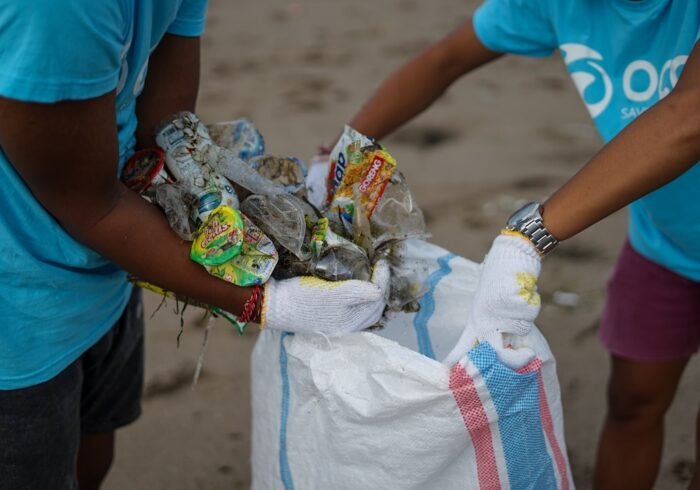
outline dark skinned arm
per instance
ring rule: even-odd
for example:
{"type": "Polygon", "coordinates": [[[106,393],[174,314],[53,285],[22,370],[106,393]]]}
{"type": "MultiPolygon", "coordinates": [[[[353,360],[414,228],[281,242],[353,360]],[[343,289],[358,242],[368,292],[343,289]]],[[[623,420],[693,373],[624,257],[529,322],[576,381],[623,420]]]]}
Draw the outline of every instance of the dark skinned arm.
{"type": "Polygon", "coordinates": [[[678,177],[700,160],[700,43],[692,51],[677,85],[669,95],[635,120],[612,140],[570,180],[543,205],[543,217],[546,225],[560,241],[569,238],[646,194],[666,184],[678,177]]]}
{"type": "Polygon", "coordinates": [[[137,101],[137,115],[138,119],[137,138],[137,147],[142,148],[155,146],[154,135],[154,129],[163,119],[177,112],[184,111],[195,112],[196,101],[199,89],[200,73],[200,38],[184,37],[166,34],[150,57],[149,62],[149,70],[144,89],[137,101]]]}
{"type": "MultiPolygon", "coordinates": [[[[52,104],[35,104],[0,98],[0,147],[38,200],[73,237],[140,278],[169,290],[222,308],[236,314],[240,313],[243,305],[250,295],[250,290],[234,286],[211,276],[200,266],[189,259],[189,245],[175,235],[161,211],[124,187],[117,179],[118,155],[117,129],[115,123],[115,94],[111,92],[100,97],[83,101],[69,101],[52,104]]],[[[152,55],[147,83],[139,102],[139,115],[142,119],[138,135],[141,145],[151,145],[150,129],[164,117],[176,111],[193,109],[198,82],[199,39],[167,36],[152,55]]]]}

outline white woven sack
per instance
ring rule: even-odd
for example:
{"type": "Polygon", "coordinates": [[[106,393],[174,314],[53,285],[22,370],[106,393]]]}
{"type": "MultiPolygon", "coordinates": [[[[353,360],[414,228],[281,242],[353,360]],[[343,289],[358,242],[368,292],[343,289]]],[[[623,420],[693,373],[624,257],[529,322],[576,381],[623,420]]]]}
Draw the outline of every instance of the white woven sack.
{"type": "Polygon", "coordinates": [[[536,352],[538,358],[517,373],[499,362],[489,343],[480,344],[452,369],[437,361],[447,354],[461,333],[478,276],[478,266],[427,242],[415,241],[408,246],[411,257],[427,259],[431,264],[430,291],[423,297],[418,314],[398,314],[383,331],[375,333],[364,332],[333,339],[262,331],[252,358],[252,393],[253,413],[252,466],[254,490],[358,490],[573,489],[564,437],[559,385],[551,351],[539,331],[535,330],[523,340],[536,352]]]}

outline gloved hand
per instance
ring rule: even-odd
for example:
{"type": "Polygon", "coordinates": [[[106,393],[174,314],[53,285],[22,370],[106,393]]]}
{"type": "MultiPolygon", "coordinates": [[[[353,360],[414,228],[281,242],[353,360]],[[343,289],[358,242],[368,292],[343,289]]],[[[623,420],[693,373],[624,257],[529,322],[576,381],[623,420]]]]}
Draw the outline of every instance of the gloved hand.
{"type": "Polygon", "coordinates": [[[390,272],[388,264],[385,260],[380,260],[374,266],[371,282],[355,280],[332,282],[309,276],[276,281],[272,279],[266,284],[261,313],[261,327],[300,333],[322,333],[329,336],[337,336],[364,329],[373,325],[381,318],[388,299],[390,272]]]}
{"type": "Polygon", "coordinates": [[[541,267],[541,257],[535,248],[528,239],[515,233],[505,232],[496,238],[482,265],[481,274],[464,332],[453,349],[443,362],[451,367],[461,359],[479,342],[488,341],[497,353],[500,360],[505,364],[515,369],[523,366],[534,358],[534,351],[526,347],[514,348],[510,347],[509,335],[521,336],[529,333],[540,310],[540,297],[537,291],[537,281],[541,267]]]}

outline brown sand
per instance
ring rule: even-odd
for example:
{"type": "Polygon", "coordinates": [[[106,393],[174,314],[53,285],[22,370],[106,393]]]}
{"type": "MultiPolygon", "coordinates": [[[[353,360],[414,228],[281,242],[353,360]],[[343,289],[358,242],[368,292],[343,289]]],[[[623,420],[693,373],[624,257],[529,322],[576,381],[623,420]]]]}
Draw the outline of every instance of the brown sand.
{"type": "MultiPolygon", "coordinates": [[[[208,31],[203,41],[203,71],[199,113],[206,122],[246,116],[252,118],[264,133],[271,152],[309,158],[318,143],[330,140],[379,82],[393,68],[466,18],[477,2],[452,0],[302,1],[261,0],[253,2],[211,1],[208,31]]],[[[499,61],[458,83],[432,109],[387,141],[427,216],[436,243],[478,261],[519,198],[545,197],[581,166],[601,144],[558,58],[536,60],[513,57],[499,61]]],[[[239,338],[226,323],[217,323],[212,332],[202,379],[193,391],[190,384],[204,329],[195,325],[200,313],[188,312],[181,348],[176,348],[179,319],[164,308],[148,323],[146,395],[142,420],[119,434],[117,461],[105,487],[109,490],[247,489],[250,477],[249,353],[255,341],[254,331],[239,338]]],[[[546,302],[538,322],[557,356],[565,406],[568,446],[578,487],[589,488],[597,434],[604,415],[604,392],[608,366],[607,356],[596,337],[606,278],[625,235],[625,217],[620,213],[567,243],[546,263],[540,285],[546,302]],[[551,297],[556,290],[579,293],[581,302],[575,307],[556,306],[551,297]]],[[[657,489],[683,488],[691,472],[693,453],[693,420],[700,401],[700,363],[691,363],[670,413],[663,466],[657,489]]],[[[146,311],[153,311],[159,300],[150,296],[146,311]]]]}

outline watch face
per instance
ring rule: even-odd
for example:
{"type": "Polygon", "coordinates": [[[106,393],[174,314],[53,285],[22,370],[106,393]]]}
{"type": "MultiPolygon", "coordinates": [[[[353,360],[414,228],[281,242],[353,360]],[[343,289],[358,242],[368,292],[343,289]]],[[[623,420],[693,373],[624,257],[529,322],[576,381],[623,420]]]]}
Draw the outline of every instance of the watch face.
{"type": "Polygon", "coordinates": [[[510,229],[518,229],[522,223],[531,219],[539,214],[540,202],[532,202],[527,204],[513,214],[509,219],[506,226],[510,229]]]}

